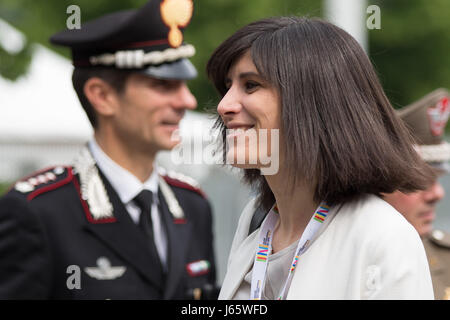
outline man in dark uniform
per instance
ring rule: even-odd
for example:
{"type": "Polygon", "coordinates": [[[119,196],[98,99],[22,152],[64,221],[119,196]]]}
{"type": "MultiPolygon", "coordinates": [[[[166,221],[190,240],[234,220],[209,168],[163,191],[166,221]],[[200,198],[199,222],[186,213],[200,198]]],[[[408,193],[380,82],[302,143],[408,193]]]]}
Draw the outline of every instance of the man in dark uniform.
{"type": "Polygon", "coordinates": [[[193,10],[192,0],[152,0],[140,9],[112,13],[82,25],[80,30],[64,30],[50,38],[53,43],[71,48],[74,63],[73,84],[82,105],[94,128],[94,137],[82,151],[71,166],[60,166],[43,170],[17,182],[0,201],[0,299],[176,299],[213,297],[216,279],[213,246],[211,208],[203,193],[192,180],[180,175],[165,172],[154,163],[156,153],[161,150],[170,150],[179,142],[174,135],[185,110],[196,108],[196,100],[187,87],[185,81],[196,76],[196,70],[188,59],[195,53],[194,46],[184,43],[182,30],[190,21],[193,10]]]}
{"type": "MultiPolygon", "coordinates": [[[[445,193],[440,183],[436,180],[428,189],[409,194],[405,194],[398,191],[385,195],[384,199],[397,209],[415,227],[422,239],[427,253],[433,283],[435,299],[450,299],[450,234],[442,230],[433,230],[432,223],[435,218],[435,206],[444,197],[445,193]]],[[[436,168],[440,174],[449,173],[450,144],[443,140],[445,129],[450,113],[449,92],[444,89],[437,89],[416,102],[399,110],[398,114],[402,118],[413,135],[417,144],[416,149],[425,161],[436,168]]]]}

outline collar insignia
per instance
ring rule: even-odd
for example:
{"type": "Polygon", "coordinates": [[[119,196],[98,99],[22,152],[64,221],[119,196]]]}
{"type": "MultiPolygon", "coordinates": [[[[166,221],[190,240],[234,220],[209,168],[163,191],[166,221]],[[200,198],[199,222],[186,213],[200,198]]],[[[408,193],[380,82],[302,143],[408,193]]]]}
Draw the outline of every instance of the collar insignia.
{"type": "Polygon", "coordinates": [[[171,213],[176,223],[185,223],[185,217],[184,212],[174,194],[172,190],[164,179],[160,174],[159,177],[159,187],[167,203],[169,210],[171,213]]]}
{"type": "Polygon", "coordinates": [[[82,200],[86,201],[88,205],[90,213],[92,217],[92,222],[100,222],[114,219],[113,212],[113,207],[110,201],[103,183],[100,177],[95,161],[92,156],[87,147],[84,147],[74,162],[74,167],[80,178],[80,184],[81,182],[80,191],[82,200]]]}

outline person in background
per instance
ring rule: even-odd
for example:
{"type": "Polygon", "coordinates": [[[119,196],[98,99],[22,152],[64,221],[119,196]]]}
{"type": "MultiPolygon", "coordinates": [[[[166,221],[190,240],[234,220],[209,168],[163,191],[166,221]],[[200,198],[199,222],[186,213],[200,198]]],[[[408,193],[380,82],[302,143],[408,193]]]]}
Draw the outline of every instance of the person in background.
{"type": "Polygon", "coordinates": [[[17,182],[0,201],[0,299],[194,299],[214,298],[216,277],[213,243],[211,206],[204,194],[192,180],[179,174],[165,172],[154,161],[159,150],[171,150],[179,141],[172,137],[186,110],[196,109],[197,103],[185,82],[197,76],[196,69],[188,59],[196,53],[194,47],[184,42],[182,30],[187,26],[193,13],[192,0],[151,0],[141,8],[112,13],[83,24],[79,30],[66,30],[52,36],[51,43],[71,48],[74,66],[73,85],[81,103],[94,129],[94,136],[71,165],[45,169],[17,182]]]}
{"type": "MultiPolygon", "coordinates": [[[[400,191],[384,195],[384,199],[402,214],[416,229],[423,241],[427,255],[433,283],[435,299],[450,299],[450,234],[443,230],[433,229],[433,221],[435,220],[437,203],[445,197],[445,191],[437,179],[425,190],[409,193],[404,193],[400,191]]],[[[450,113],[449,93],[446,89],[440,88],[430,93],[419,100],[397,111],[400,117],[408,127],[415,140],[415,147],[420,155],[427,163],[436,168],[438,175],[447,174],[450,170],[449,162],[450,156],[450,144],[444,140],[445,130],[450,113]]]]}

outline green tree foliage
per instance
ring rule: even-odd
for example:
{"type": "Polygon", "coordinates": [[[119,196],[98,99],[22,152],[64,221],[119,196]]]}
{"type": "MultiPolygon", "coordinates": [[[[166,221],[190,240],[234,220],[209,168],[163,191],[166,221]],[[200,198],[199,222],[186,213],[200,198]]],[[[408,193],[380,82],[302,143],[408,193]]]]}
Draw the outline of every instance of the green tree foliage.
{"type": "Polygon", "coordinates": [[[370,56],[377,69],[385,90],[395,108],[409,104],[435,89],[439,87],[444,87],[450,89],[450,1],[446,0],[379,0],[370,2],[379,6],[381,10],[381,30],[374,29],[369,32],[370,46],[370,56]]]}
{"type": "Polygon", "coordinates": [[[4,183],[0,183],[0,196],[1,196],[8,191],[8,190],[11,186],[10,184],[4,183]]]}
{"type": "MultiPolygon", "coordinates": [[[[386,91],[394,106],[402,106],[411,102],[438,87],[450,87],[450,21],[450,0],[367,0],[368,4],[377,4],[381,10],[381,30],[369,30],[369,46],[370,54],[386,91]]],[[[188,84],[199,100],[199,109],[214,106],[217,101],[217,96],[211,84],[206,80],[205,65],[214,48],[235,31],[249,22],[265,17],[284,15],[322,16],[322,0],[254,0],[250,1],[236,0],[194,0],[195,8],[194,18],[185,33],[185,39],[196,46],[197,54],[192,59],[199,71],[199,77],[188,84]]],[[[37,42],[50,47],[69,58],[70,54],[68,49],[51,46],[47,39],[55,32],[66,28],[66,21],[69,15],[65,12],[68,6],[74,4],[81,8],[81,21],[84,22],[109,12],[142,6],[146,0],[123,0],[119,1],[101,0],[0,0],[0,16],[25,33],[29,42],[37,42]]],[[[26,70],[29,59],[29,47],[15,58],[0,50],[0,74],[7,78],[14,79],[26,70]]]]}
{"type": "Polygon", "coordinates": [[[32,57],[32,50],[31,46],[28,42],[19,52],[15,53],[10,53],[0,46],[0,74],[3,78],[8,79],[14,81],[22,75],[26,73],[30,64],[32,57]]]}
{"type": "MultiPolygon", "coordinates": [[[[286,15],[302,15],[321,16],[320,5],[322,1],[312,0],[282,0],[278,1],[268,0],[242,1],[238,0],[194,0],[195,9],[193,18],[185,33],[185,40],[195,45],[197,53],[192,60],[199,72],[199,77],[188,84],[198,100],[198,110],[214,104],[217,96],[212,86],[206,78],[205,69],[206,63],[213,50],[227,37],[239,28],[250,22],[264,17],[286,15]]],[[[49,47],[70,59],[69,49],[56,47],[49,44],[48,39],[53,33],[66,28],[66,21],[69,16],[66,12],[68,6],[74,4],[79,6],[81,10],[81,21],[85,22],[106,13],[131,8],[137,8],[145,4],[146,0],[124,0],[118,1],[99,0],[0,0],[0,18],[4,19],[26,34],[29,42],[37,42],[49,47]]],[[[16,61],[4,60],[0,53],[0,65],[10,65],[13,61],[17,69],[24,70],[25,63],[17,59],[16,61]]],[[[2,69],[0,69],[0,74],[5,75],[2,69]]]]}

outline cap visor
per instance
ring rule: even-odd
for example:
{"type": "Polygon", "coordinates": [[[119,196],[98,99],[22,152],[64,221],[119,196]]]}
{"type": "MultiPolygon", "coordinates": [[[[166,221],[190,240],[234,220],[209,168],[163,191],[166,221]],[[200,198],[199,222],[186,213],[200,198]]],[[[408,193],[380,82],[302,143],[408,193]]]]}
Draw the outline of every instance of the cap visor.
{"type": "Polygon", "coordinates": [[[195,78],[197,75],[197,70],[189,60],[185,58],[176,61],[155,66],[151,66],[139,72],[152,77],[160,79],[175,80],[189,80],[195,78]]]}
{"type": "Polygon", "coordinates": [[[442,174],[449,174],[450,172],[450,164],[447,162],[428,162],[428,164],[432,166],[432,167],[436,169],[442,174]]]}

